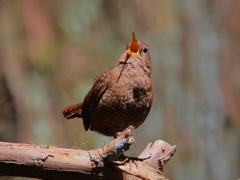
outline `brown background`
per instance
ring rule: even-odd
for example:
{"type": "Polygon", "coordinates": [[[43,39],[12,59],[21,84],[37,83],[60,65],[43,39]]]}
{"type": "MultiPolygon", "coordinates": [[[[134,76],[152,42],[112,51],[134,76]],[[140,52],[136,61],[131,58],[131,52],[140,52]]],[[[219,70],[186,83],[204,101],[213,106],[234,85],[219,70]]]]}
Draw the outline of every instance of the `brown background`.
{"type": "MultiPolygon", "coordinates": [[[[61,113],[64,106],[80,102],[91,87],[95,76],[113,66],[131,39],[131,32],[134,31],[138,39],[147,43],[150,47],[152,62],[152,76],[154,88],[154,100],[153,107],[146,121],[134,134],[138,145],[127,154],[136,156],[141,152],[148,142],[158,139],[162,139],[173,145],[177,144],[177,151],[173,158],[165,168],[165,176],[175,180],[184,180],[188,179],[201,180],[205,179],[218,180],[230,180],[240,178],[240,49],[240,4],[238,0],[148,0],[116,0],[112,1],[104,0],[74,0],[70,1],[36,0],[0,0],[0,141],[19,142],[24,143],[45,144],[67,148],[76,147],[87,150],[99,147],[112,139],[92,132],[84,132],[81,119],[77,119],[66,121],[61,113]]],[[[5,180],[14,179],[1,177],[5,180]]],[[[26,178],[14,178],[18,180],[26,178]]]]}

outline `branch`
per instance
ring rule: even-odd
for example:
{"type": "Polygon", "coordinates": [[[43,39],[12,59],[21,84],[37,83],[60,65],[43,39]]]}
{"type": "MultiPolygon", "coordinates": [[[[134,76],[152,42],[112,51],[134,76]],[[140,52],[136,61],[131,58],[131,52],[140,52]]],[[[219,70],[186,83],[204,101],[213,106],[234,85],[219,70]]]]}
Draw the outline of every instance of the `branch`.
{"type": "Polygon", "coordinates": [[[91,180],[100,179],[167,179],[162,175],[163,167],[173,155],[176,149],[176,146],[171,146],[167,143],[161,140],[158,140],[153,143],[149,143],[145,149],[138,158],[131,158],[124,156],[123,152],[127,151],[134,142],[133,135],[133,127],[129,127],[117,138],[102,147],[95,150],[86,151],[82,150],[58,148],[51,146],[25,144],[0,142],[0,176],[18,176],[45,179],[47,178],[63,180],[70,179],[74,180],[77,179],[93,179],[91,180]]]}

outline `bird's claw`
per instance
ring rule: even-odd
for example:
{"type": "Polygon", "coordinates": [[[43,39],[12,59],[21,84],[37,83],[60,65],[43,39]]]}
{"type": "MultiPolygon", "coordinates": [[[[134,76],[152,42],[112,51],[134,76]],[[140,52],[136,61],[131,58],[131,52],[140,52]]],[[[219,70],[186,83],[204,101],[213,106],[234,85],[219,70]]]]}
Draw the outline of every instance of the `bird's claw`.
{"type": "Polygon", "coordinates": [[[113,161],[115,165],[116,164],[117,166],[126,165],[124,164],[129,163],[129,166],[130,170],[132,169],[133,165],[133,163],[136,167],[137,169],[138,167],[138,162],[136,161],[142,161],[147,159],[151,157],[152,156],[144,157],[132,157],[126,156],[123,154],[118,158],[122,159],[124,160],[121,160],[113,161]]]}

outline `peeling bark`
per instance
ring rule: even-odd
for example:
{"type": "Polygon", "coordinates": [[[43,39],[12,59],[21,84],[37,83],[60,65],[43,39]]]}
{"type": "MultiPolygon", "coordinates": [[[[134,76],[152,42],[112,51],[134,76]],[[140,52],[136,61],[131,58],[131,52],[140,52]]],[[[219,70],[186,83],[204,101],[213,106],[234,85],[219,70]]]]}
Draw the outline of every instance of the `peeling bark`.
{"type": "Polygon", "coordinates": [[[176,146],[171,146],[167,143],[161,140],[157,140],[152,144],[150,142],[138,158],[132,158],[124,156],[123,152],[127,151],[134,142],[133,135],[133,127],[129,127],[117,138],[112,141],[108,144],[95,150],[86,151],[82,150],[58,148],[51,146],[25,144],[0,142],[0,176],[16,176],[37,178],[44,179],[48,178],[53,179],[94,179],[152,179],[166,179],[162,174],[163,168],[173,155],[176,149],[176,146]]]}

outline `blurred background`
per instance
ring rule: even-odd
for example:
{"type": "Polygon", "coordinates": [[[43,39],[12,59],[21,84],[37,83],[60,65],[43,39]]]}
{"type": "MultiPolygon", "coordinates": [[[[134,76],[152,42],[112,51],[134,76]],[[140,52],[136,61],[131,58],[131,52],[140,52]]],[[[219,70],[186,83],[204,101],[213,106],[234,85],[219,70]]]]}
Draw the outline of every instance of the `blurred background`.
{"type": "MultiPolygon", "coordinates": [[[[94,77],[110,68],[117,63],[119,57],[131,39],[131,32],[134,31],[138,39],[147,43],[150,48],[152,63],[152,75],[154,94],[154,101],[151,112],[143,125],[135,131],[136,148],[132,148],[128,154],[134,156],[139,155],[148,143],[160,139],[177,146],[177,152],[165,167],[164,175],[174,180],[184,180],[188,179],[201,180],[205,179],[218,180],[230,180],[240,178],[240,1],[236,0],[163,0],[159,1],[155,0],[148,1],[140,0],[117,0],[113,1],[103,0],[92,0],[84,1],[76,0],[68,1],[60,0],[56,1],[50,0],[0,0],[0,141],[38,144],[46,144],[58,147],[67,148],[76,147],[85,150],[96,149],[112,139],[93,132],[84,132],[81,119],[65,120],[61,112],[65,106],[81,102],[88,91],[92,87],[94,77]]],[[[18,180],[27,178],[0,177],[5,180],[18,180]]]]}

